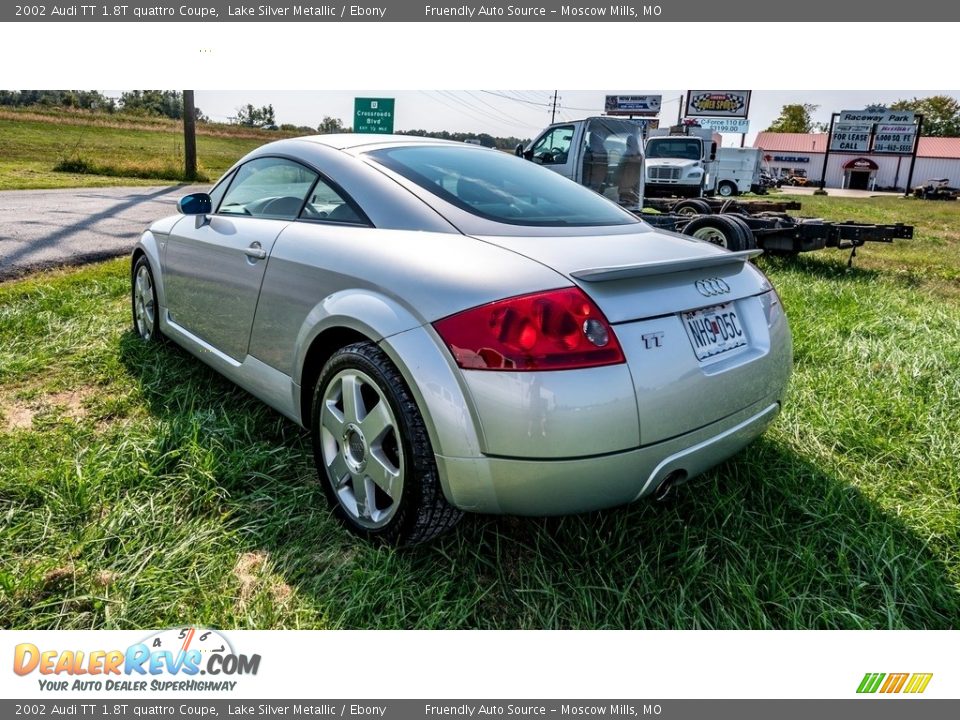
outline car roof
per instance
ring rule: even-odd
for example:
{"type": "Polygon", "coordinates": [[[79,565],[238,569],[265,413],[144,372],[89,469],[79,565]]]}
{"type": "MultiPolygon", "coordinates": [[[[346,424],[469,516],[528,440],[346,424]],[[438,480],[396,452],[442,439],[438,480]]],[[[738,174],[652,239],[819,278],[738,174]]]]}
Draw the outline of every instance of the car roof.
{"type": "Polygon", "coordinates": [[[367,145],[422,144],[447,144],[460,146],[464,143],[436,138],[411,135],[385,134],[374,133],[339,133],[298,137],[293,139],[302,142],[308,142],[328,146],[335,149],[346,150],[367,145]]]}

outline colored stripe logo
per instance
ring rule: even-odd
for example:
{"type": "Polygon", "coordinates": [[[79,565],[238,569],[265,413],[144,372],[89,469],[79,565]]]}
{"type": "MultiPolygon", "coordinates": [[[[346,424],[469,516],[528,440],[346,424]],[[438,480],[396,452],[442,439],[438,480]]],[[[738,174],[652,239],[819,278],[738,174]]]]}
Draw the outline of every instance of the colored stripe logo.
{"type": "Polygon", "coordinates": [[[888,694],[900,693],[911,694],[923,693],[933,677],[933,673],[866,673],[856,691],[859,694],[871,694],[875,693],[888,694]]]}

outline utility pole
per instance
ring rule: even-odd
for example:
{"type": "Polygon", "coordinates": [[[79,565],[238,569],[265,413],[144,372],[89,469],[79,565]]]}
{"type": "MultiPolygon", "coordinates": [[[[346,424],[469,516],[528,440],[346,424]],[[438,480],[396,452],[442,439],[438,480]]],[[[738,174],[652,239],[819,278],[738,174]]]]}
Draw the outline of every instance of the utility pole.
{"type": "Polygon", "coordinates": [[[678,106],[677,125],[679,126],[682,122],[682,115],[684,107],[685,95],[681,95],[678,101],[678,106]]]}
{"type": "Polygon", "coordinates": [[[193,90],[183,90],[183,116],[185,163],[185,179],[189,181],[195,181],[197,176],[196,131],[196,114],[193,90]]]}
{"type": "Polygon", "coordinates": [[[551,124],[555,123],[556,110],[557,108],[558,92],[559,91],[555,90],[552,103],[552,107],[551,124]]]}

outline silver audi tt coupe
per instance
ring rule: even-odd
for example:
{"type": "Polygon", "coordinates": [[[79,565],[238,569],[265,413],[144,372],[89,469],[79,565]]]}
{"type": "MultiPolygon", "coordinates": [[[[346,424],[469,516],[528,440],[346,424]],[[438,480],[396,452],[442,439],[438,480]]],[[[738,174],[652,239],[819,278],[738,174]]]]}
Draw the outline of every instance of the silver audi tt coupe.
{"type": "Polygon", "coordinates": [[[267,144],[241,159],[210,191],[181,198],[179,215],[156,221],[142,236],[132,255],[132,305],[135,330],[145,342],[167,337],[311,433],[320,481],[338,517],[361,536],[397,543],[426,541],[455,523],[463,511],[550,516],[604,508],[659,494],[734,454],[762,432],[779,411],[791,369],[791,339],[782,304],[766,277],[748,261],[757,251],[732,252],[692,238],[656,230],[605,198],[533,163],[481,146],[405,136],[346,134],[289,139],[267,144]]]}

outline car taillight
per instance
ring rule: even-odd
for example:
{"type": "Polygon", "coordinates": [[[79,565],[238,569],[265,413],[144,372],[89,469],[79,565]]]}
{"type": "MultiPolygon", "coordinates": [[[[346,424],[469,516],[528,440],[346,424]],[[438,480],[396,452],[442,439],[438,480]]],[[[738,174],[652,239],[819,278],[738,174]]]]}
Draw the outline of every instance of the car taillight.
{"type": "Polygon", "coordinates": [[[624,356],[613,330],[599,309],[581,289],[570,287],[509,298],[473,308],[435,322],[434,327],[451,351],[458,365],[468,369],[525,371],[585,368],[622,363],[624,356]]]}

